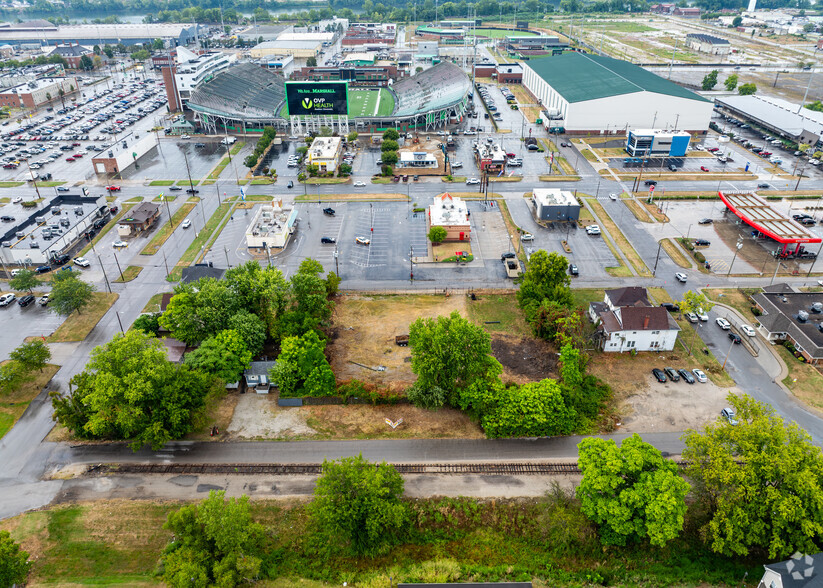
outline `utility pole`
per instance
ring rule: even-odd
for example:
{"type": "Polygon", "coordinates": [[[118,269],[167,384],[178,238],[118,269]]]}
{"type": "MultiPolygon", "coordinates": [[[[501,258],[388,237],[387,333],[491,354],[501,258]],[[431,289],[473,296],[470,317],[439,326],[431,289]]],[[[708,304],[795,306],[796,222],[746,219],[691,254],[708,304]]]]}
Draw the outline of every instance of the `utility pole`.
{"type": "Polygon", "coordinates": [[[42,199],[42,198],[39,192],[39,188],[38,188],[36,179],[27,160],[25,160],[26,162],[27,167],[29,171],[35,188],[37,194],[38,200],[42,199]]]}
{"type": "Polygon", "coordinates": [[[184,159],[186,167],[188,179],[190,184],[190,192],[193,196],[195,193],[193,183],[190,172],[190,168],[188,162],[187,156],[185,150],[183,150],[184,159]]]}
{"type": "Polygon", "coordinates": [[[115,253],[113,253],[113,256],[118,268],[122,282],[125,283],[125,281],[121,267],[115,253]]]}

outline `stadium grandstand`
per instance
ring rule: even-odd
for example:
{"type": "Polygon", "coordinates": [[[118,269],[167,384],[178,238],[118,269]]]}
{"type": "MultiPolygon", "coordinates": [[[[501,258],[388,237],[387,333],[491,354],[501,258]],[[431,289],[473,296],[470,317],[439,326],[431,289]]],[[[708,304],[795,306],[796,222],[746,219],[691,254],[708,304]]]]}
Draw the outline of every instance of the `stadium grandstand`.
{"type": "Polygon", "coordinates": [[[341,133],[348,133],[350,123],[360,133],[379,132],[389,127],[404,131],[417,129],[427,131],[461,121],[469,105],[471,81],[461,68],[449,62],[443,62],[385,88],[349,88],[349,116],[321,117],[288,116],[285,106],[284,78],[252,63],[241,62],[219,73],[195,90],[188,101],[188,105],[204,128],[214,133],[220,128],[241,132],[261,130],[265,126],[273,126],[279,131],[300,135],[319,126],[330,126],[341,133]]]}

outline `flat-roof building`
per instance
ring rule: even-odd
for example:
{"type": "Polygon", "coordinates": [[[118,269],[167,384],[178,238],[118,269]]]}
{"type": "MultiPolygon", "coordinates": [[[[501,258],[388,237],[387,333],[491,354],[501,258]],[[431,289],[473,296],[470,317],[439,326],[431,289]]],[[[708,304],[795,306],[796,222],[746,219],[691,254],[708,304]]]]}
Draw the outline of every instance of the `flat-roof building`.
{"type": "Polygon", "coordinates": [[[714,100],[726,112],[754,123],[785,138],[789,139],[797,143],[807,143],[813,146],[823,139],[823,113],[810,110],[799,105],[779,98],[751,95],[747,96],[731,96],[719,97],[714,100]]]}
{"type": "Polygon", "coordinates": [[[532,193],[532,202],[535,208],[535,214],[538,219],[543,221],[556,222],[572,220],[579,220],[580,205],[573,193],[567,190],[535,188],[532,193]]]}
{"type": "Polygon", "coordinates": [[[318,166],[321,173],[335,172],[342,152],[342,139],[339,137],[316,137],[313,141],[308,151],[308,163],[318,166]]]}
{"type": "Polygon", "coordinates": [[[283,209],[282,200],[273,200],[272,202],[260,205],[246,231],[246,243],[248,248],[253,249],[281,248],[285,246],[288,237],[294,230],[294,226],[297,216],[297,209],[283,209]]]}
{"type": "Polygon", "coordinates": [[[438,167],[438,162],[436,158],[433,154],[426,152],[417,152],[401,151],[399,155],[398,167],[427,168],[434,168],[438,167]]]}
{"type": "Polygon", "coordinates": [[[323,47],[323,42],[318,40],[286,40],[278,39],[273,41],[269,41],[261,43],[250,49],[250,56],[255,59],[266,57],[272,55],[291,55],[297,58],[306,58],[318,56],[323,47]]]}
{"type": "Polygon", "coordinates": [[[506,153],[499,143],[482,143],[477,146],[476,154],[479,170],[492,174],[500,173],[505,169],[506,159],[506,153]]]}
{"type": "Polygon", "coordinates": [[[706,133],[713,111],[712,102],[674,83],[631,63],[613,58],[573,52],[567,52],[558,56],[537,58],[524,63],[523,84],[554,119],[544,123],[552,130],[561,129],[567,133],[624,133],[630,128],[678,128],[690,133],[706,133]]]}
{"type": "Polygon", "coordinates": [[[63,43],[72,43],[91,46],[109,44],[114,45],[121,43],[125,45],[150,44],[158,38],[168,42],[170,46],[185,45],[195,40],[197,36],[198,26],[205,27],[192,23],[149,23],[83,24],[55,25],[45,20],[38,20],[19,23],[0,23],[0,43],[18,46],[35,43],[39,46],[50,46],[63,43]]]}
{"type": "Polygon", "coordinates": [[[447,233],[445,241],[469,241],[471,237],[471,229],[467,204],[458,197],[452,197],[449,193],[445,193],[440,196],[435,197],[428,210],[429,227],[438,226],[444,228],[447,233]]]}
{"type": "Polygon", "coordinates": [[[731,46],[728,40],[710,35],[698,33],[690,33],[686,35],[686,40],[690,49],[715,55],[728,55],[731,51],[731,46]]]}
{"type": "Polygon", "coordinates": [[[640,129],[633,129],[628,132],[625,148],[628,154],[634,157],[647,156],[681,157],[685,156],[692,136],[688,133],[672,132],[662,130],[640,129]]]}
{"type": "Polygon", "coordinates": [[[65,96],[80,89],[80,84],[75,77],[52,77],[34,80],[0,91],[0,106],[7,106],[13,108],[28,108],[33,109],[52,100],[59,100],[61,88],[65,96]]]}

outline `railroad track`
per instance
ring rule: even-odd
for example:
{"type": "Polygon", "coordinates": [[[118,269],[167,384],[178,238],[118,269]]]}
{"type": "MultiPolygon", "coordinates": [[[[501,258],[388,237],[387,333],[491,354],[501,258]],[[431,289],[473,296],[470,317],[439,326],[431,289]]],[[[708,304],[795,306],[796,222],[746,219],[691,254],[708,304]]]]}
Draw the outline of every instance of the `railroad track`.
{"type": "MultiPolygon", "coordinates": [[[[183,463],[161,464],[130,464],[105,464],[89,466],[86,474],[168,474],[172,475],[215,474],[258,475],[318,475],[322,473],[322,464],[187,464],[183,463]]],[[[576,463],[435,463],[433,464],[394,464],[395,469],[402,474],[426,474],[437,475],[450,474],[463,475],[467,474],[488,475],[573,475],[581,473],[576,463]]]]}

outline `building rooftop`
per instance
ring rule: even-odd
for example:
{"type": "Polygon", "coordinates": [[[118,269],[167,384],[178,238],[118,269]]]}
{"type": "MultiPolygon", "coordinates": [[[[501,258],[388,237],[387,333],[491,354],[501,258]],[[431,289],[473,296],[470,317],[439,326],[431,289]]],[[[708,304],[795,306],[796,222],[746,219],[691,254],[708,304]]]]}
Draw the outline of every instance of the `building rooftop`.
{"type": "Polygon", "coordinates": [[[254,46],[251,50],[272,49],[312,49],[317,48],[322,45],[322,41],[316,40],[285,40],[279,39],[272,41],[266,41],[254,46]]]}
{"type": "Polygon", "coordinates": [[[2,93],[27,94],[53,85],[67,79],[66,77],[47,77],[49,78],[36,79],[2,90],[2,93]]]}
{"type": "Polygon", "coordinates": [[[605,295],[607,295],[613,306],[617,307],[624,306],[628,306],[651,307],[645,287],[624,287],[605,291],[605,295]]]}
{"type": "Polygon", "coordinates": [[[690,33],[685,36],[689,39],[694,39],[715,45],[730,45],[728,40],[710,35],[698,33],[690,33]]]}
{"type": "Polygon", "coordinates": [[[823,113],[818,112],[803,108],[798,104],[777,98],[749,95],[751,96],[726,96],[716,98],[716,102],[722,106],[727,106],[753,119],[761,121],[792,136],[798,136],[805,130],[813,133],[819,136],[823,136],[823,113]]]}
{"type": "Polygon", "coordinates": [[[533,198],[540,204],[548,206],[580,206],[572,192],[558,189],[537,188],[533,190],[533,198]]]}
{"type": "Polygon", "coordinates": [[[469,224],[468,210],[467,205],[463,200],[458,197],[452,197],[448,192],[442,195],[434,198],[434,202],[429,207],[430,222],[432,226],[448,226],[452,225],[463,226],[469,224]]]}
{"type": "Polygon", "coordinates": [[[768,293],[764,292],[757,294],[753,297],[764,310],[764,315],[757,319],[773,332],[788,332],[803,348],[807,352],[817,358],[823,358],[823,312],[815,312],[812,306],[816,303],[823,305],[823,293],[790,292],[776,293],[768,293]],[[806,320],[797,320],[801,312],[806,313],[806,320]],[[782,316],[782,320],[777,319],[782,316]]]}
{"type": "Polygon", "coordinates": [[[128,216],[122,218],[117,222],[120,224],[141,224],[154,216],[160,208],[160,204],[149,202],[142,202],[131,210],[128,216]]]}
{"type": "Polygon", "coordinates": [[[302,33],[287,32],[279,35],[277,39],[279,41],[309,41],[330,42],[334,39],[335,33],[330,32],[302,33]]]}
{"type": "Polygon", "coordinates": [[[573,52],[568,52],[561,55],[530,60],[527,64],[535,73],[551,85],[565,100],[572,103],[634,93],[643,91],[674,96],[697,101],[708,102],[706,99],[689,90],[631,63],[613,58],[573,52]]]}
{"type": "Polygon", "coordinates": [[[331,159],[336,156],[341,144],[341,137],[316,137],[312,143],[309,151],[312,159],[331,159]]]}

